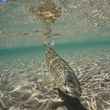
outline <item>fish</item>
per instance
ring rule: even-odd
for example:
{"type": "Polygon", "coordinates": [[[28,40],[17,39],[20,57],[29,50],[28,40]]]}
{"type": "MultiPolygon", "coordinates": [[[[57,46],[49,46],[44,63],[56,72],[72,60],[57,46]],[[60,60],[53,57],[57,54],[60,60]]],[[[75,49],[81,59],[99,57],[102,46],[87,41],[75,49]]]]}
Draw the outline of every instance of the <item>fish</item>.
{"type": "Polygon", "coordinates": [[[55,88],[58,92],[59,95],[63,101],[62,104],[63,102],[62,106],[63,104],[67,109],[68,110],[88,110],[81,104],[80,100],[76,97],[68,96],[70,95],[66,94],[58,88],[55,88]]]}
{"type": "Polygon", "coordinates": [[[68,93],[74,96],[76,96],[80,97],[81,95],[82,89],[81,91],[80,83],[76,75],[75,74],[74,70],[70,67],[68,62],[63,59],[55,50],[55,49],[49,46],[48,45],[45,55],[45,59],[48,70],[51,76],[53,76],[54,80],[56,81],[60,81],[63,83],[61,84],[65,86],[64,87],[68,93]]]}

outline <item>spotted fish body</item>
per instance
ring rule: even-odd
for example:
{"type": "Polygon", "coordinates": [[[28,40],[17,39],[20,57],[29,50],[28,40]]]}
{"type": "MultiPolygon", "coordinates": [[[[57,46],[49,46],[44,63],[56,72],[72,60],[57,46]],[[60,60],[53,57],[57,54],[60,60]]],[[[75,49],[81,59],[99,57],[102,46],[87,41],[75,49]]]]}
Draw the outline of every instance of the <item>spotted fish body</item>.
{"type": "Polygon", "coordinates": [[[74,71],[73,70],[65,60],[57,54],[57,53],[53,48],[49,47],[48,47],[46,55],[46,63],[48,67],[48,69],[49,71],[56,81],[59,80],[59,81],[63,81],[65,85],[65,87],[69,88],[68,89],[67,91],[71,93],[72,95],[79,96],[81,95],[81,91],[80,84],[76,76],[74,71]]]}

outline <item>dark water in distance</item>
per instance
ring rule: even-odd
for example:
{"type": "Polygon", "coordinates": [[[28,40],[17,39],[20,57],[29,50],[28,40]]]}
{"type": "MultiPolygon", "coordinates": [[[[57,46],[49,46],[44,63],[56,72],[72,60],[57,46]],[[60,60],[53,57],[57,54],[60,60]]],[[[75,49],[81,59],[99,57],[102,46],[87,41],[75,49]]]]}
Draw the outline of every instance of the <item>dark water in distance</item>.
{"type": "MultiPolygon", "coordinates": [[[[82,54],[82,51],[84,51],[88,54],[93,53],[93,49],[95,54],[95,52],[99,53],[98,52],[101,48],[102,50],[104,49],[108,49],[109,51],[110,46],[110,42],[108,41],[105,42],[103,41],[100,42],[84,42],[80,43],[74,42],[63,44],[58,44],[58,45],[56,44],[54,48],[58,51],[58,53],[64,56],[64,54],[69,56],[70,54],[70,56],[74,54],[78,55],[77,54],[77,53],[80,54],[78,53],[82,54]]],[[[17,58],[28,59],[26,60],[32,59],[39,58],[37,59],[42,59],[42,57],[43,57],[45,53],[46,47],[42,46],[31,46],[29,47],[10,48],[0,48],[0,59],[1,61],[5,60],[9,60],[12,59],[12,60],[17,58]]],[[[103,50],[102,53],[104,52],[103,50]]]]}
{"type": "MultiPolygon", "coordinates": [[[[71,50],[72,48],[75,52],[76,51],[80,49],[84,49],[84,50],[88,48],[92,48],[96,49],[100,48],[104,48],[107,49],[105,48],[110,48],[110,41],[103,41],[99,42],[80,42],[82,43],[78,42],[74,42],[61,44],[57,44],[54,46],[53,46],[56,50],[61,51],[65,51],[66,54],[66,50],[71,50]]],[[[34,52],[39,54],[45,51],[46,47],[45,46],[41,46],[42,45],[38,46],[28,46],[30,47],[26,46],[28,47],[23,47],[9,48],[0,48],[0,56],[4,55],[3,56],[7,55],[16,54],[16,55],[19,54],[27,54],[32,52],[32,53],[34,52]]]]}

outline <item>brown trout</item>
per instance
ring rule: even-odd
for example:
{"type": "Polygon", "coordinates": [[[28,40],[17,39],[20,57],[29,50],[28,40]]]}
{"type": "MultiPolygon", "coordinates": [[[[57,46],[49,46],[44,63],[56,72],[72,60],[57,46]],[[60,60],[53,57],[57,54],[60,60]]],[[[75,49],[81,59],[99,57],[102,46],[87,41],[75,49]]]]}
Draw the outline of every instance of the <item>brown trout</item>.
{"type": "Polygon", "coordinates": [[[45,57],[46,55],[46,62],[48,69],[49,73],[51,73],[52,77],[53,75],[54,80],[64,82],[64,86],[66,89],[66,91],[72,95],[80,97],[79,96],[81,95],[81,91],[80,84],[76,76],[74,71],[73,70],[69,65],[68,62],[65,61],[62,57],[58,55],[56,51],[52,48],[50,47],[46,47],[48,48],[45,57]]]}

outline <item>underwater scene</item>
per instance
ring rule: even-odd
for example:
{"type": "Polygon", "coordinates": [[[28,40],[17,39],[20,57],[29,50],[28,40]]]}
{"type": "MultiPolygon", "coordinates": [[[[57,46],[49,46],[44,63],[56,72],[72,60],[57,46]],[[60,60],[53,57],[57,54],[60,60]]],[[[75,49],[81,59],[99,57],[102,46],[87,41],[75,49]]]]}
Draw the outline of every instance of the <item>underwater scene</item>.
{"type": "Polygon", "coordinates": [[[110,1],[108,0],[0,0],[0,110],[110,110],[110,1]]]}

